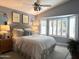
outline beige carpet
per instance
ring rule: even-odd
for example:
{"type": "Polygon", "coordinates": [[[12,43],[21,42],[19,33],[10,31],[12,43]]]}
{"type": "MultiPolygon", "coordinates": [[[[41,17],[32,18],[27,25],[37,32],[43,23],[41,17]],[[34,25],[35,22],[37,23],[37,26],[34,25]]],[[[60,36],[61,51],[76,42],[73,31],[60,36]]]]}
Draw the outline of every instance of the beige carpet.
{"type": "MultiPolygon", "coordinates": [[[[66,47],[58,46],[56,46],[54,52],[46,59],[70,59],[70,58],[69,54],[66,58],[66,56],[68,53],[68,51],[66,47]]],[[[24,59],[24,58],[15,52],[11,51],[13,52],[10,52],[0,55],[0,59],[24,59]]]]}

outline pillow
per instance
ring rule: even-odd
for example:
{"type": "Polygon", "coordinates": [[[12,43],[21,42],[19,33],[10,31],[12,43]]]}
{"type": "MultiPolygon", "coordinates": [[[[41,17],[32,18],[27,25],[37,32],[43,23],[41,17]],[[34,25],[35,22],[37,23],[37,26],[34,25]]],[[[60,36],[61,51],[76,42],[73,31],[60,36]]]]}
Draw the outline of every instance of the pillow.
{"type": "Polygon", "coordinates": [[[14,29],[12,33],[13,33],[13,37],[19,37],[23,36],[24,31],[21,29],[14,29]]]}
{"type": "Polygon", "coordinates": [[[24,31],[24,32],[23,36],[27,36],[32,35],[32,32],[30,31],[24,31]]]}
{"type": "Polygon", "coordinates": [[[23,36],[27,36],[32,35],[31,29],[29,28],[26,29],[25,27],[23,36]]]}
{"type": "Polygon", "coordinates": [[[38,35],[40,34],[36,32],[32,32],[32,35],[38,35]]]}

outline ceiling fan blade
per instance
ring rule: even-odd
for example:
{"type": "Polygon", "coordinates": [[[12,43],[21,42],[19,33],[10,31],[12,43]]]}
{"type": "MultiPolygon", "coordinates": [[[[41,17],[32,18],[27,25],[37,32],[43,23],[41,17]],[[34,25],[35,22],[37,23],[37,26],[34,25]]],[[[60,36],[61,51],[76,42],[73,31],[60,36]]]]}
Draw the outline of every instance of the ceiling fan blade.
{"type": "Polygon", "coordinates": [[[48,7],[52,7],[52,5],[41,5],[39,6],[48,7]]]}

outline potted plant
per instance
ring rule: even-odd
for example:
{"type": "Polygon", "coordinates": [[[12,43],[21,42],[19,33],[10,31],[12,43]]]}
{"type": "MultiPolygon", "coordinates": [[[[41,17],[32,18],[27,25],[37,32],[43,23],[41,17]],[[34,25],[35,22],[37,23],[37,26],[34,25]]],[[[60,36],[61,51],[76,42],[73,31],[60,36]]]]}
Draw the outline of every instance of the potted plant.
{"type": "Polygon", "coordinates": [[[67,47],[72,57],[72,59],[79,59],[79,40],[77,40],[69,39],[68,46],[69,47],[67,47]]]}

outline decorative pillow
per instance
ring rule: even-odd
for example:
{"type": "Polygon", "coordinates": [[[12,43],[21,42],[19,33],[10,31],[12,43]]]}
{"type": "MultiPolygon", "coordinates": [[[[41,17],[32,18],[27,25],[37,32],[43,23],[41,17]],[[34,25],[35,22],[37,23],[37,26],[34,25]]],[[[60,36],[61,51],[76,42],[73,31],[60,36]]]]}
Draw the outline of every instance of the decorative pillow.
{"type": "Polygon", "coordinates": [[[32,35],[32,32],[30,31],[24,31],[24,32],[23,36],[27,36],[32,35]]]}
{"type": "Polygon", "coordinates": [[[13,32],[13,37],[19,37],[23,36],[24,31],[22,30],[24,29],[14,29],[13,32]]]}
{"type": "Polygon", "coordinates": [[[32,35],[32,32],[30,28],[26,28],[25,27],[23,36],[27,36],[32,35]]]}

